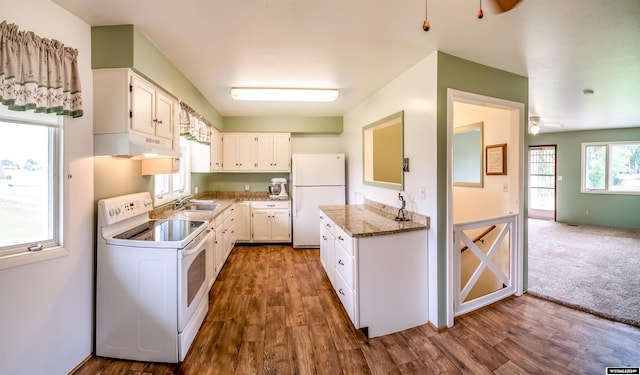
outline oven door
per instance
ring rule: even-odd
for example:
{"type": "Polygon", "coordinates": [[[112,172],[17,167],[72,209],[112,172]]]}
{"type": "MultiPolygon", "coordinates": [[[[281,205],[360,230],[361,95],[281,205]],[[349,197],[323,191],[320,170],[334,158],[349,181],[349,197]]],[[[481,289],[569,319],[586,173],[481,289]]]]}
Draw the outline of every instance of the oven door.
{"type": "Polygon", "coordinates": [[[201,233],[186,247],[178,252],[178,332],[181,333],[189,322],[203,299],[207,297],[208,283],[206,267],[208,263],[213,261],[208,258],[207,248],[212,231],[208,228],[201,233]]]}

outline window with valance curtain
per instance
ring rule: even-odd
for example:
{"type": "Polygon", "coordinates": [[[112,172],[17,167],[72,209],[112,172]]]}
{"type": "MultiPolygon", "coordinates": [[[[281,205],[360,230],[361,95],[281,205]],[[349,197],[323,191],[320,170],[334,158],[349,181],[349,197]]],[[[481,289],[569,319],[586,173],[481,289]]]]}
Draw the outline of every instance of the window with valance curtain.
{"type": "Polygon", "coordinates": [[[81,89],[77,63],[78,50],[67,46],[56,40],[43,38],[30,31],[20,31],[17,25],[1,21],[0,26],[0,100],[2,104],[15,111],[33,110],[37,112],[65,115],[75,118],[83,116],[81,89]]]}
{"type": "Polygon", "coordinates": [[[180,134],[186,138],[203,144],[210,145],[212,130],[212,125],[205,119],[183,102],[180,102],[180,134]]]}

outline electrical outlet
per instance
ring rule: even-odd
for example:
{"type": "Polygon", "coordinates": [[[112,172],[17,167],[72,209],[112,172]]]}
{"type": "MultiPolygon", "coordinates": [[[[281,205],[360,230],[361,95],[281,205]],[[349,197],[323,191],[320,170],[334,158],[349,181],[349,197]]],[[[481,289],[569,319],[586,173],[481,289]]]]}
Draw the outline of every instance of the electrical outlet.
{"type": "Polygon", "coordinates": [[[194,189],[194,193],[197,194],[198,194],[199,189],[197,185],[194,189]]]}
{"type": "Polygon", "coordinates": [[[503,185],[503,192],[508,192],[509,188],[508,186],[508,182],[504,182],[503,185]]]}
{"type": "Polygon", "coordinates": [[[250,191],[250,186],[249,184],[245,184],[244,189],[246,191],[250,191]]]}

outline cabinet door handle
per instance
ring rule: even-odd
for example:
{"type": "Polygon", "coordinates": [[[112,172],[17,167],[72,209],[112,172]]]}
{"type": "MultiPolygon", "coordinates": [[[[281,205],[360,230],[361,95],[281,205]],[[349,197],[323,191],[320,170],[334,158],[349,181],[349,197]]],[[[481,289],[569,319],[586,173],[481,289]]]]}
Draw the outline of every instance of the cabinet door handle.
{"type": "Polygon", "coordinates": [[[327,239],[327,237],[323,235],[322,237],[325,242],[327,239]]]}
{"type": "Polygon", "coordinates": [[[340,265],[344,266],[345,265],[342,260],[341,258],[338,262],[340,265]]]}
{"type": "Polygon", "coordinates": [[[346,295],[341,288],[340,288],[338,292],[342,295],[346,296],[346,295]]]}
{"type": "Polygon", "coordinates": [[[326,225],[327,227],[331,227],[331,224],[327,223],[326,225]]]}
{"type": "Polygon", "coordinates": [[[344,241],[344,238],[343,237],[339,235],[338,238],[339,240],[344,241]]]}

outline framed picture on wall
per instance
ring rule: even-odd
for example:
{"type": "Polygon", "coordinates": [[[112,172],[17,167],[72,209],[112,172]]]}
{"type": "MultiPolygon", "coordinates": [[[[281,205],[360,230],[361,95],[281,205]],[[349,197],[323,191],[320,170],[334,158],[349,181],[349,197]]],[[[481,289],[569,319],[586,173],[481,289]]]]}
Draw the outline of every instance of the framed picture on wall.
{"type": "Polygon", "coordinates": [[[489,145],[485,147],[485,157],[486,175],[507,175],[507,144],[497,144],[495,145],[489,145]]]}

